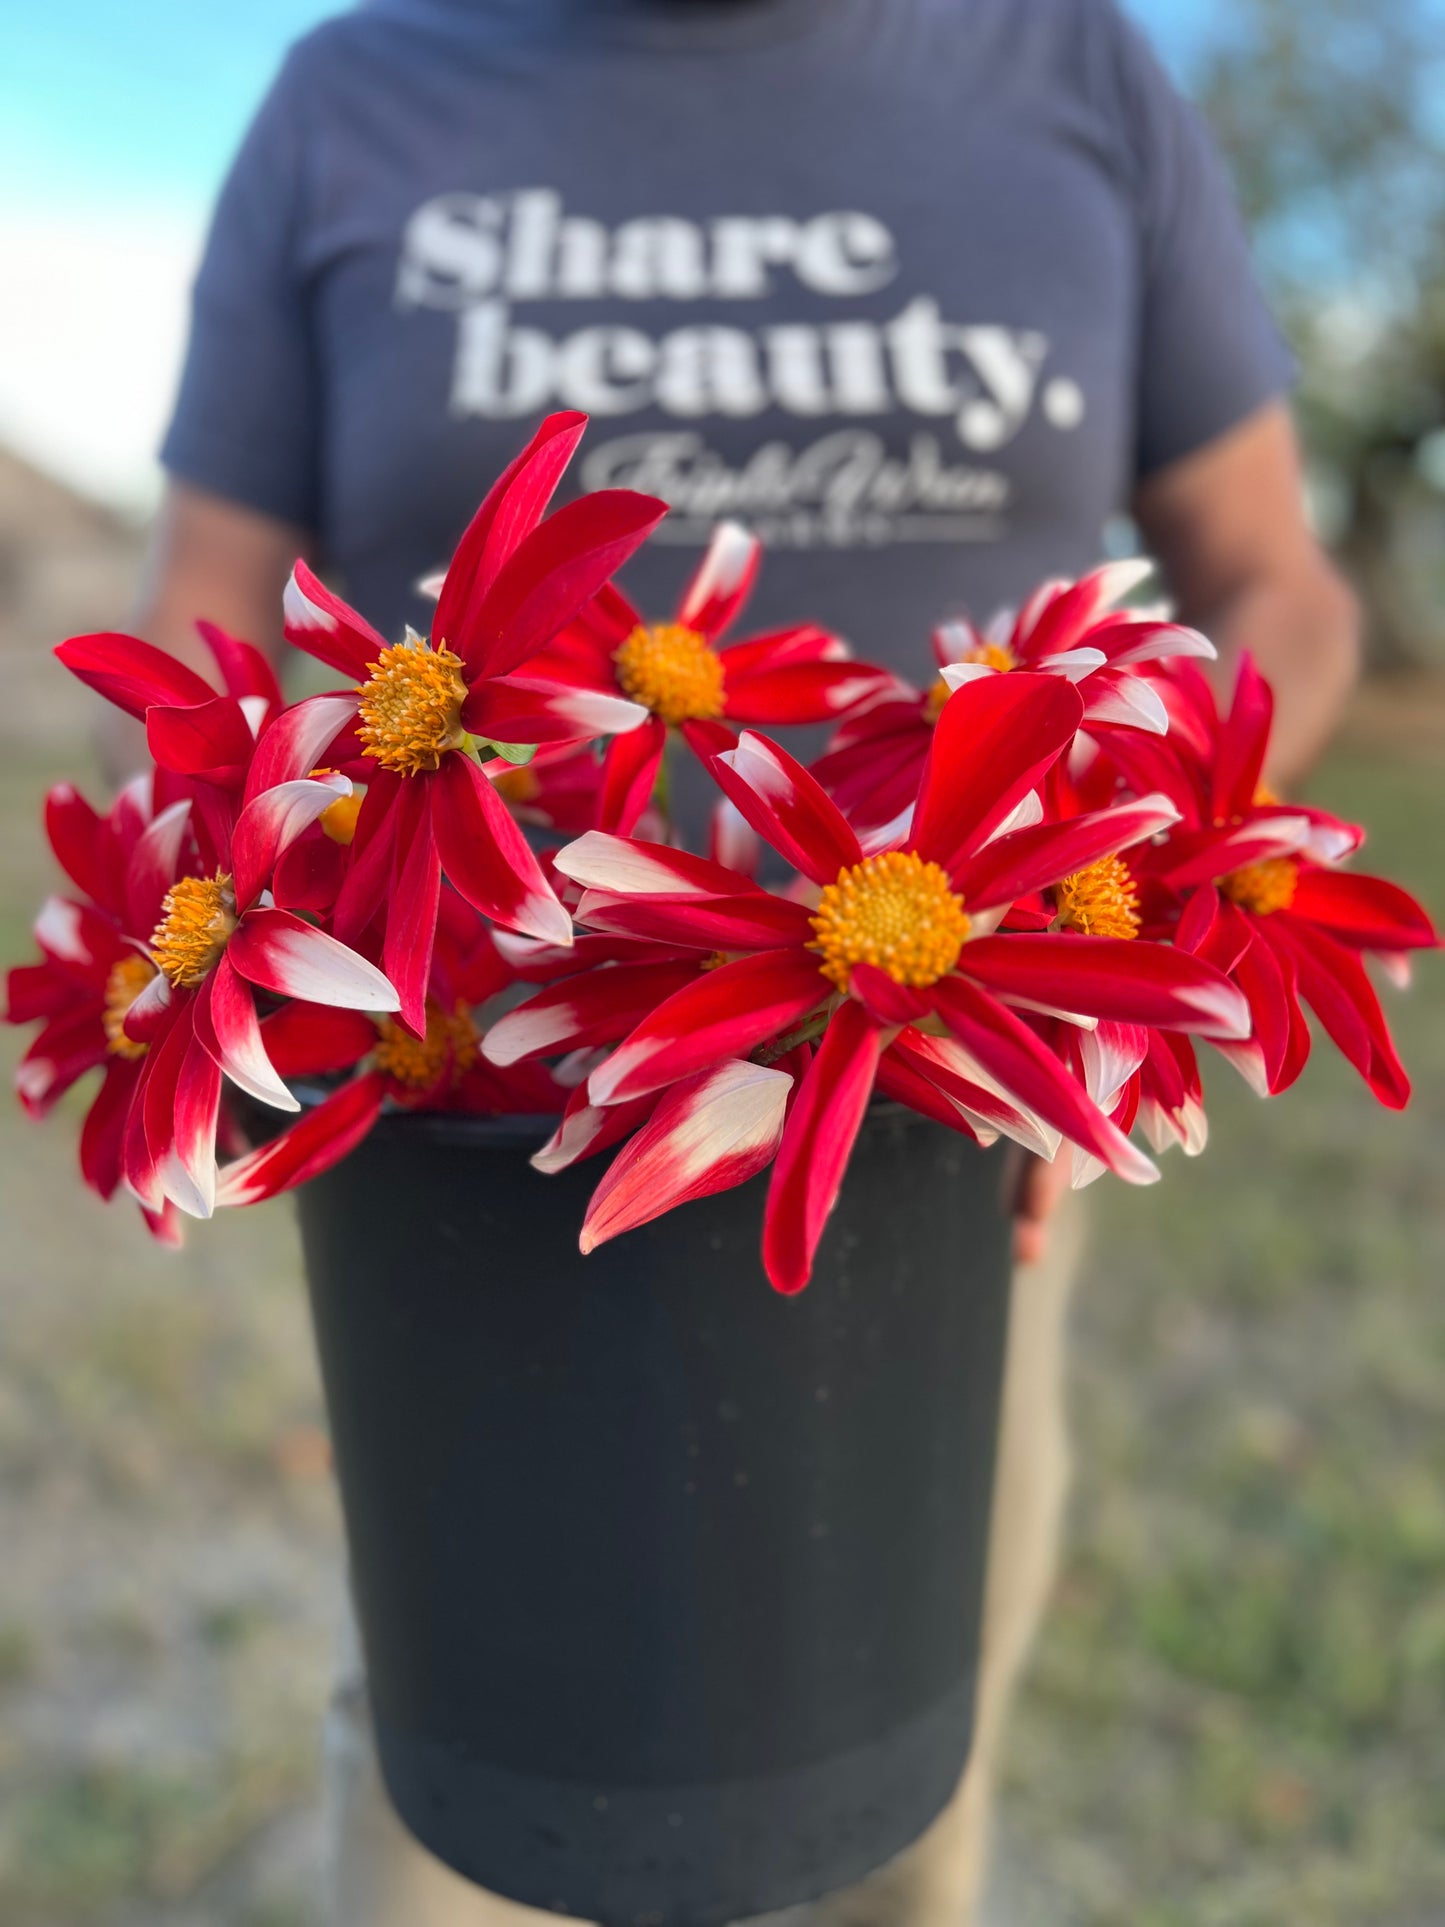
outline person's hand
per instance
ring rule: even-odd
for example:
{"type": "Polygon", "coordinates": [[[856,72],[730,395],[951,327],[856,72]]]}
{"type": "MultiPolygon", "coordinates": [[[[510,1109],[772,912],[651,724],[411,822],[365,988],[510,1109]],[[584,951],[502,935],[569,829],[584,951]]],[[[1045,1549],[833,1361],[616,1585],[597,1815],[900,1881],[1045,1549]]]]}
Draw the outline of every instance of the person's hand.
{"type": "Polygon", "coordinates": [[[1050,1221],[1070,1182],[1071,1158],[1068,1147],[1064,1145],[1051,1163],[1027,1153],[1013,1166],[1008,1179],[1013,1219],[1013,1254],[1016,1264],[1027,1265],[1039,1262],[1047,1250],[1050,1221]]]}

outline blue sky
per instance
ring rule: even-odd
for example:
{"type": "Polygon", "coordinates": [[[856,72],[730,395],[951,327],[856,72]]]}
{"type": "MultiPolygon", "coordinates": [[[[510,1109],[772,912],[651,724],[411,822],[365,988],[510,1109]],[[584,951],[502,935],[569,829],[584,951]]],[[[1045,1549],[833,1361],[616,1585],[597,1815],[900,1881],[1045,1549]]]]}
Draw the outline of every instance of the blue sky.
{"type": "MultiPolygon", "coordinates": [[[[167,208],[203,206],[213,191],[251,111],[289,41],[338,8],[311,0],[147,0],[125,7],[113,0],[59,0],[10,10],[0,77],[0,181],[9,195],[104,204],[120,201],[167,208]]],[[[1211,17],[1207,0],[1135,0],[1132,9],[1146,24],[1176,70],[1185,68],[1211,17]]]]}
{"type": "MultiPolygon", "coordinates": [[[[154,503],[160,483],[154,453],[170,409],[185,336],[189,287],[212,198],[252,111],[290,41],[339,7],[312,0],[32,0],[7,9],[0,54],[0,250],[9,290],[23,289],[25,298],[0,302],[0,441],[93,495],[141,515],[154,503]]],[[[1207,0],[1127,0],[1181,78],[1220,11],[1207,0]]]]}

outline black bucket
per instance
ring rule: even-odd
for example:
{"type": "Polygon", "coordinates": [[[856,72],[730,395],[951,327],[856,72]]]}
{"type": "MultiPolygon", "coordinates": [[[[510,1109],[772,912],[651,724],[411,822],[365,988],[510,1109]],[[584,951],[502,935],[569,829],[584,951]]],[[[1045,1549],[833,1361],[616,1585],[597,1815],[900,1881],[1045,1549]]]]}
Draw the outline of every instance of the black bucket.
{"type": "Polygon", "coordinates": [[[789,1301],[768,1287],[757,1256],[764,1179],[684,1209],[581,1258],[576,1235],[601,1162],[545,1178],[526,1163],[541,1134],[536,1121],[395,1116],[298,1199],[383,1775],[399,1815],[432,1853],[486,1890],[609,1927],[709,1927],[809,1899],[858,1879],[916,1839],[952,1796],[969,1747],[1010,1273],[998,1158],[895,1106],[878,1106],[866,1121],[808,1291],[789,1301]]]}

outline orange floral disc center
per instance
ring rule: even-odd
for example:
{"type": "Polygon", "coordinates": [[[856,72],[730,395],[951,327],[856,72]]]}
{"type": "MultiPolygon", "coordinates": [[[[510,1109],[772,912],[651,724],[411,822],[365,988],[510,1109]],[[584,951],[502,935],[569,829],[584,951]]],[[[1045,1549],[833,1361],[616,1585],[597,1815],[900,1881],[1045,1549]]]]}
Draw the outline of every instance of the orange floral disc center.
{"type": "Polygon", "coordinates": [[[970,921],[943,868],[911,852],[894,851],[871,857],[841,871],[836,881],[825,888],[811,923],[816,937],[809,947],[821,954],[820,972],[845,993],[849,989],[852,968],[862,961],[881,969],[898,984],[923,989],[937,982],[952,968],[969,933],[970,921]]]}
{"type": "Polygon", "coordinates": [[[724,671],[721,659],[699,632],[678,623],[636,627],[616,652],[614,662],[621,685],[627,695],[673,727],[689,720],[709,720],[721,717],[724,711],[724,671]]]}
{"type": "Polygon", "coordinates": [[[1118,854],[1105,857],[1057,883],[1053,890],[1058,927],[1086,935],[1130,939],[1137,937],[1141,923],[1137,886],[1127,863],[1118,854]]]}
{"type": "Polygon", "coordinates": [[[145,1056],[149,1045],[130,1038],[124,1030],[124,1021],[131,1007],[157,973],[150,959],[138,952],[130,951],[121,955],[112,966],[105,987],[102,1019],[108,1051],[126,1060],[137,1060],[145,1056]]]}
{"type": "Polygon", "coordinates": [[[172,886],[162,904],[162,917],[151,937],[149,948],[155,964],[176,988],[193,988],[200,984],[215,966],[237,924],[236,909],[230,874],[218,873],[211,878],[185,877],[172,886]]]}
{"type": "Polygon", "coordinates": [[[969,651],[960,659],[965,663],[985,666],[1000,673],[1007,673],[1017,667],[1017,659],[1007,644],[991,641],[985,641],[969,651]]]}
{"type": "Polygon", "coordinates": [[[453,1091],[464,1074],[476,1064],[481,1036],[466,1003],[459,1000],[450,1011],[428,999],[425,1035],[419,1040],[390,1017],[379,1020],[379,1037],[373,1060],[377,1069],[408,1091],[431,1092],[442,1086],[453,1091]]]}
{"type": "MultiPolygon", "coordinates": [[[[338,798],[323,811],[318,821],[323,833],[331,840],[344,848],[352,843],[365,792],[354,787],[349,794],[338,798]]],[[[310,770],[311,779],[318,779],[335,773],[330,767],[321,766],[310,770]]]]}
{"type": "Polygon", "coordinates": [[[1298,882],[1298,866],[1293,858],[1280,856],[1268,858],[1243,866],[1220,880],[1219,887],[1223,895],[1240,907],[1256,915],[1265,916],[1288,908],[1293,900],[1298,882]]]}
{"type": "Polygon", "coordinates": [[[363,754],[398,774],[409,776],[438,769],[443,754],[466,744],[460,715],[468,694],[462,659],[444,645],[435,648],[418,637],[386,649],[369,668],[369,678],[360,690],[358,737],[363,745],[363,754]]]}

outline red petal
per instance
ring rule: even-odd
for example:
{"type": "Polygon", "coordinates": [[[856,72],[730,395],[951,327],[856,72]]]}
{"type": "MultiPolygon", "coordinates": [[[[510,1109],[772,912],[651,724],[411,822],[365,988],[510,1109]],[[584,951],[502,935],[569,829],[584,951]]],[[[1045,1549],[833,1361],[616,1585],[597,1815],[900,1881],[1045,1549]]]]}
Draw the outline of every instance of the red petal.
{"type": "Polygon", "coordinates": [[[585,834],[556,853],[555,868],[564,876],[586,888],[617,897],[659,895],[670,898],[685,895],[730,897],[749,890],[762,895],[751,879],[704,858],[661,844],[596,831],[585,834]]]}
{"type": "Polygon", "coordinates": [[[1087,1016],[1233,1040],[1247,1037],[1250,1027],[1248,1004],[1238,989],[1213,965],[1186,951],[1142,940],[1046,933],[984,937],[965,944],[956,969],[1005,1000],[1087,1016]]]}
{"type": "Polygon", "coordinates": [[[330,935],[286,911],[260,907],[244,914],[228,944],[227,954],[234,968],[251,983],[280,995],[356,1009],[386,1011],[398,1009],[398,993],[375,966],[330,935]]]}
{"type": "Polygon", "coordinates": [[[758,1174],[771,1160],[782,1137],[792,1079],[786,1072],[731,1059],[680,1083],[664,1094],[648,1124],[624,1147],[601,1180],[589,1204],[579,1242],[584,1253],[630,1229],[653,1220],[680,1204],[733,1188],[758,1174]]]}
{"type": "Polygon", "coordinates": [[[467,757],[452,754],[444,759],[437,781],[431,817],[442,866],[451,883],[469,903],[505,927],[553,943],[567,945],[572,935],[571,918],[556,898],[522,832],[483,772],[467,757]]]}
{"type": "Polygon", "coordinates": [[[650,1013],[698,975],[698,963],[612,964],[551,986],[510,1010],[487,1029],[482,1052],[493,1065],[508,1066],[528,1058],[613,1043],[626,1036],[650,1013]]]}
{"type": "Polygon", "coordinates": [[[300,702],[280,716],[262,735],[247,775],[243,800],[248,804],[265,791],[281,783],[308,777],[318,765],[324,765],[336,738],[350,727],[358,711],[355,692],[321,694],[300,702]]]}
{"type": "Polygon", "coordinates": [[[297,647],[361,683],[368,679],[369,667],[387,646],[385,639],[341,598],[325,587],[304,562],[297,559],[283,596],[284,631],[288,640],[297,647]]]}
{"type": "Polygon", "coordinates": [[[1121,1176],[1133,1182],[1153,1182],[1158,1171],[1096,1107],[1082,1088],[1028,1026],[995,999],[958,975],[943,979],[933,990],[936,1010],[972,1056],[1031,1111],[1074,1142],[1083,1146],[1121,1176]]]}
{"type": "Polygon", "coordinates": [[[547,644],[637,548],[666,513],[666,505],[650,497],[623,490],[607,490],[568,503],[531,531],[510,555],[475,612],[462,653],[470,680],[507,674],[547,644]]]}
{"type": "Polygon", "coordinates": [[[590,1103],[585,1082],[572,1092],[556,1130],[547,1142],[530,1160],[533,1167],[547,1175],[557,1172],[598,1153],[625,1138],[645,1120],[658,1100],[655,1094],[624,1104],[601,1106],[590,1103]]]}
{"type": "Polygon", "coordinates": [[[167,653],[142,640],[115,632],[103,632],[74,637],[56,646],[55,655],[81,681],[130,714],[142,720],[151,704],[189,705],[209,703],[217,693],[202,677],[167,653]]]}
{"type": "Polygon", "coordinates": [[[667,744],[667,728],[660,718],[653,718],[642,726],[617,736],[608,748],[598,812],[598,828],[626,837],[631,832],[651,798],[667,744]]]}
{"type": "Polygon", "coordinates": [[[280,1194],[320,1174],[341,1160],[369,1133],[381,1109],[385,1082],[374,1073],[348,1082],[274,1140],[226,1166],[219,1175],[216,1190],[216,1206],[245,1206],[280,1194]]]}
{"type": "Polygon", "coordinates": [[[146,713],[147,746],[156,763],[178,775],[199,776],[221,784],[240,786],[256,745],[252,729],[238,702],[227,694],[185,707],[154,705],[146,713]]]}
{"type": "Polygon", "coordinates": [[[442,881],[442,864],[435,831],[433,799],[443,795],[439,778],[417,778],[405,782],[397,809],[390,889],[386,905],[382,957],[383,967],[399,993],[402,1020],[418,1037],[425,1034],[425,1002],[429,991],[442,881]]]}
{"type": "Polygon", "coordinates": [[[606,691],[528,675],[486,678],[474,684],[463,710],[463,724],[468,731],[487,740],[507,744],[535,744],[588,740],[635,731],[648,720],[648,711],[614,690],[606,691]]]}
{"type": "Polygon", "coordinates": [[[880,1058],[876,1076],[876,1088],[879,1094],[906,1105],[911,1109],[977,1142],[983,1142],[978,1131],[961,1110],[938,1086],[922,1075],[912,1060],[890,1047],[880,1058]]]}
{"type": "Polygon", "coordinates": [[[15,1077],[16,1089],[27,1112],[33,1117],[42,1117],[82,1074],[107,1060],[106,1040],[98,1011],[93,1005],[49,1021],[32,1042],[17,1066],[15,1077]]]}
{"type": "Polygon", "coordinates": [[[1426,912],[1409,894],[1383,879],[1347,871],[1334,871],[1303,864],[1299,871],[1289,914],[1302,921],[1317,924],[1351,947],[1391,951],[1435,946],[1440,941],[1426,912]]]}
{"type": "Polygon", "coordinates": [[[54,854],[70,878],[87,898],[113,912],[123,911],[123,903],[115,900],[113,872],[107,861],[107,840],[104,821],[74,786],[64,783],[54,786],[47,794],[45,805],[46,833],[54,854]]]}
{"type": "Polygon", "coordinates": [[[332,915],[332,929],[341,940],[353,944],[360,940],[382,908],[390,887],[397,834],[404,812],[416,807],[407,801],[418,778],[402,778],[389,771],[378,771],[367,787],[355,827],[348,864],[332,915]]]}
{"type": "Polygon", "coordinates": [[[159,921],[164,897],[179,875],[181,853],[190,825],[191,804],[179,801],[165,809],[147,826],[131,853],[125,878],[129,929],[137,937],[148,938],[159,921]]]}
{"type": "Polygon", "coordinates": [[[726,715],[732,723],[747,725],[793,725],[837,721],[859,706],[870,703],[896,684],[891,674],[866,664],[845,661],[795,664],[751,673],[738,673],[729,662],[730,651],[721,652],[726,671],[726,715]]]}
{"type": "Polygon", "coordinates": [[[301,1108],[269,1058],[263,1038],[250,985],[240,978],[226,955],[222,956],[208,984],[209,996],[198,999],[195,1015],[196,1033],[222,1071],[241,1089],[263,1104],[291,1112],[301,1108]]]}
{"type": "Polygon", "coordinates": [[[1270,941],[1284,946],[1293,956],[1301,992],[1338,1049],[1365,1080],[1378,1100],[1389,1108],[1402,1110],[1409,1101],[1411,1085],[1396,1053],[1382,1009],[1358,954],[1316,929],[1295,922],[1291,912],[1278,912],[1268,920],[1270,941]]]}
{"type": "Polygon", "coordinates": [[[297,1000],[288,1002],[262,1021],[261,1033],[266,1054],[276,1071],[284,1078],[316,1076],[352,1068],[376,1046],[378,1032],[372,1020],[359,1012],[297,1000]]]}
{"type": "Polygon", "coordinates": [[[217,625],[205,619],[197,619],[196,628],[216,663],[227,693],[239,701],[246,698],[260,698],[269,711],[279,711],[283,705],[283,696],[273,668],[262,651],[249,642],[233,637],[217,625]]]}
{"type": "Polygon", "coordinates": [[[768,951],[724,965],[674,993],[645,1018],[589,1080],[594,1101],[612,1103],[660,1089],[726,1057],[744,1056],[820,1006],[830,991],[811,958],[793,949],[768,951]]]}
{"type": "Polygon", "coordinates": [[[833,1206],[873,1088],[883,1035],[857,1003],[846,1002],[831,1019],[794,1103],[778,1154],[766,1206],[762,1247],[763,1263],[774,1288],[789,1295],[799,1292],[809,1283],[815,1251],[833,1206]]]}
{"type": "Polygon", "coordinates": [[[138,1082],[137,1065],[114,1057],[109,1064],[82,1127],[79,1151],[80,1166],[85,1182],[104,1199],[109,1199],[118,1187],[122,1173],[122,1149],[127,1116],[138,1082]]]}
{"type": "MultiPolygon", "coordinates": [[[[197,1218],[209,1218],[214,1210],[216,1173],[216,1138],[222,1082],[220,1069],[197,1033],[193,1032],[177,1076],[169,1151],[160,1157],[160,1177],[166,1195],[182,1210],[197,1218]]],[[[197,998],[196,1009],[201,1010],[215,979],[210,980],[197,998]]]]}
{"type": "Polygon", "coordinates": [[[279,783],[255,796],[241,811],[231,839],[231,861],[235,901],[244,912],[271,883],[276,861],[334,803],[352,792],[347,778],[334,774],[315,780],[302,778],[279,783]]]}
{"type": "Polygon", "coordinates": [[[667,944],[721,952],[771,950],[783,946],[802,947],[813,936],[809,912],[800,904],[756,891],[706,899],[682,895],[669,899],[651,895],[628,898],[605,892],[586,891],[577,907],[578,920],[597,930],[667,944]]]}
{"type": "Polygon", "coordinates": [[[1039,782],[1073,740],[1084,710],[1076,689],[1062,677],[1016,671],[963,684],[945,704],[934,731],[909,842],[910,846],[951,871],[976,852],[1039,782]]]}
{"type": "Polygon", "coordinates": [[[82,999],[94,1014],[96,1007],[96,986],[82,984],[76,977],[57,969],[47,960],[39,964],[18,966],[8,971],[4,1021],[14,1025],[23,1025],[57,1016],[82,999]]]}
{"type": "Polygon", "coordinates": [[[751,592],[761,561],[762,546],[757,537],[736,522],[724,521],[715,527],[703,557],[684,592],[675,621],[713,640],[735,619],[751,592]]]}
{"type": "Polygon", "coordinates": [[[1241,653],[1231,710],[1220,729],[1216,744],[1212,777],[1212,816],[1221,823],[1250,813],[1254,808],[1272,727],[1273,697],[1270,687],[1259,672],[1250,652],[1241,653]]]}
{"type": "Polygon", "coordinates": [[[442,583],[431,632],[465,658],[469,651],[475,614],[509,556],[540,521],[586,427],[586,414],[568,412],[549,415],[527,446],[508,465],[489,490],[457,546],[442,583]]]}
{"type": "Polygon", "coordinates": [[[721,787],[751,826],[780,854],[805,875],[821,885],[834,882],[841,870],[859,862],[863,854],[856,836],[839,810],[808,771],[769,739],[745,731],[735,747],[710,760],[709,766],[721,787]]]}
{"type": "MultiPolygon", "coordinates": [[[[813,624],[801,624],[725,644],[719,651],[728,680],[762,670],[770,670],[805,663],[849,661],[848,647],[840,637],[813,624]]],[[[896,689],[899,681],[889,673],[888,679],[896,689]]],[[[855,664],[855,668],[868,669],[871,665],[855,664]]]]}
{"type": "Polygon", "coordinates": [[[1168,798],[1159,795],[1054,823],[1045,822],[995,837],[954,873],[953,881],[971,911],[1012,902],[1129,847],[1178,820],[1178,812],[1168,798]]]}
{"type": "Polygon", "coordinates": [[[860,1002],[876,1023],[884,1027],[900,1027],[916,1022],[928,1014],[930,1007],[926,996],[907,986],[895,982],[884,970],[866,963],[853,965],[849,976],[850,994],[860,1002]]]}

